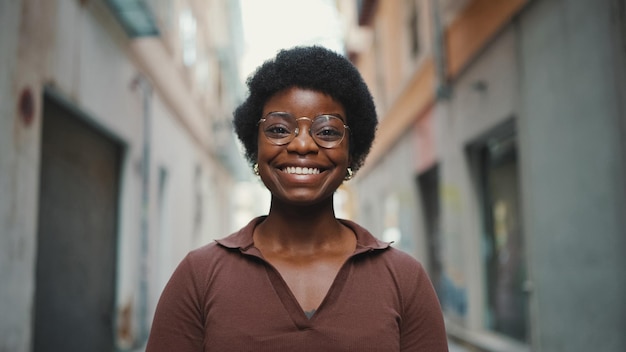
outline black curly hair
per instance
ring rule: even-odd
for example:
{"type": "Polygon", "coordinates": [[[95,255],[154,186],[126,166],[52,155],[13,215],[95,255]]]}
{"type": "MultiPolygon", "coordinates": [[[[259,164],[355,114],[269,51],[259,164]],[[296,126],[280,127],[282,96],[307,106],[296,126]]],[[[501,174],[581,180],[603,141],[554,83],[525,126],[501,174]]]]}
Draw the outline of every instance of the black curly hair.
{"type": "Polygon", "coordinates": [[[245,156],[252,165],[256,162],[258,150],[258,122],[261,117],[265,103],[276,93],[288,88],[295,87],[310,89],[327,94],[342,104],[347,114],[347,123],[350,128],[350,145],[351,167],[354,172],[361,167],[372,145],[378,123],[374,102],[368,88],[357,69],[343,56],[328,49],[318,46],[297,47],[281,50],[274,58],[263,63],[246,81],[249,91],[248,97],[234,112],[234,128],[245,149],[245,156]]]}

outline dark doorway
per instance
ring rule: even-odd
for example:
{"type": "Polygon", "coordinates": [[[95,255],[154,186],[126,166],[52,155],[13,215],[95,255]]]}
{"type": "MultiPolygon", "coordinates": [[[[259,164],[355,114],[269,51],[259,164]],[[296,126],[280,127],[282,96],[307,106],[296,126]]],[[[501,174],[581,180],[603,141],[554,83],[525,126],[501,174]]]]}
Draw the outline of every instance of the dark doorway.
{"type": "Polygon", "coordinates": [[[117,223],[121,146],[89,124],[78,114],[47,93],[44,98],[42,135],[35,303],[33,348],[35,352],[48,351],[112,351],[114,347],[113,319],[114,315],[117,239],[117,223]]]}
{"type": "Polygon", "coordinates": [[[517,143],[517,137],[514,120],[508,120],[468,146],[470,162],[474,172],[477,191],[481,199],[482,221],[484,234],[483,241],[483,260],[486,277],[486,308],[485,321],[488,328],[522,341],[527,341],[528,310],[527,296],[524,285],[526,281],[526,263],[522,225],[521,200],[517,143]]]}
{"type": "Polygon", "coordinates": [[[441,302],[443,302],[442,281],[442,275],[443,267],[441,255],[440,210],[439,179],[439,168],[437,164],[416,177],[422,206],[422,216],[424,220],[429,256],[428,263],[429,275],[441,302]]]}

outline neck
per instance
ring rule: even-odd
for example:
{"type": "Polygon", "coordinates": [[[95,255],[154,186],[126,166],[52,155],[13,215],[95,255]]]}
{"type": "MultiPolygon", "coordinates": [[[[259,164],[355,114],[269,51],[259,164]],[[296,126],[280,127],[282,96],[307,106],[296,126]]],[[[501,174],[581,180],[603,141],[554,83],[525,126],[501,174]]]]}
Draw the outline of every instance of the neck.
{"type": "Polygon", "coordinates": [[[255,229],[255,242],[259,242],[277,249],[288,248],[292,250],[313,251],[321,247],[332,245],[343,240],[344,226],[336,219],[331,198],[327,203],[308,206],[298,206],[288,205],[272,200],[270,211],[266,219],[255,229]]]}

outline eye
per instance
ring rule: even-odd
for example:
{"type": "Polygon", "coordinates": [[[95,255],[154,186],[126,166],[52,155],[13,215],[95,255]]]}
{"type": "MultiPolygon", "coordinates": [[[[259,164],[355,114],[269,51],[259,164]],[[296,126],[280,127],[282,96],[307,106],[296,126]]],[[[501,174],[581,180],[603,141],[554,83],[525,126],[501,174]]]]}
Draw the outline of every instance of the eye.
{"type": "Polygon", "coordinates": [[[267,126],[264,131],[267,136],[271,138],[282,138],[290,135],[291,134],[291,130],[286,125],[278,124],[273,124],[268,126],[267,126]]]}
{"type": "Polygon", "coordinates": [[[323,126],[321,127],[315,131],[315,136],[320,139],[322,140],[333,141],[341,138],[343,135],[342,131],[332,126],[323,126]]]}
{"type": "Polygon", "coordinates": [[[316,117],[311,127],[311,129],[314,135],[318,140],[332,142],[340,140],[343,138],[345,129],[342,120],[334,116],[330,115],[321,115],[316,117]]]}

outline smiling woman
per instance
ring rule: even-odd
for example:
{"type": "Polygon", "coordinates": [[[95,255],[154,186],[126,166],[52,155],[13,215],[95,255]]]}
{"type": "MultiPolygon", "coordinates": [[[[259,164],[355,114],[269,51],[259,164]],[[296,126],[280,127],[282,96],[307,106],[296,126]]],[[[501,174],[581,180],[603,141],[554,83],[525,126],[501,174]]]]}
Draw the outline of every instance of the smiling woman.
{"type": "Polygon", "coordinates": [[[339,186],[361,167],[373,141],[377,124],[375,107],[368,89],[355,67],[344,57],[325,48],[314,46],[283,50],[272,60],[266,61],[247,81],[250,94],[234,113],[235,131],[245,147],[246,156],[271,194],[271,203],[268,215],[253,219],[241,230],[213,243],[193,251],[182,261],[165,288],[156,311],[147,351],[448,351],[441,310],[430,281],[420,263],[410,256],[377,239],[365,229],[353,222],[336,218],[332,199],[339,186]]]}
{"type": "MultiPolygon", "coordinates": [[[[320,124],[319,119],[325,119],[325,116],[335,116],[337,129],[342,128],[341,133],[325,139],[317,133],[312,133],[315,123],[307,123],[308,118],[301,117],[299,122],[303,129],[308,129],[308,133],[297,133],[300,129],[294,127],[291,131],[278,125],[273,125],[274,132],[263,129],[264,123],[258,132],[264,136],[258,138],[257,163],[260,177],[272,194],[272,207],[279,206],[278,202],[283,201],[288,203],[309,204],[332,201],[332,195],[346,177],[350,159],[348,147],[349,138],[343,139],[345,121],[340,117],[346,115],[342,105],[331,97],[323,93],[307,89],[293,87],[277,93],[268,100],[263,110],[265,116],[271,115],[278,111],[286,110],[287,114],[299,116],[316,116],[316,123],[320,124]],[[301,170],[314,171],[305,173],[301,170]]],[[[327,127],[332,126],[322,121],[327,127]]]]}

